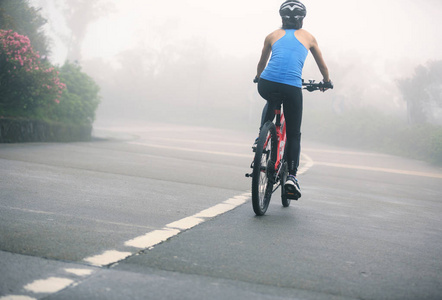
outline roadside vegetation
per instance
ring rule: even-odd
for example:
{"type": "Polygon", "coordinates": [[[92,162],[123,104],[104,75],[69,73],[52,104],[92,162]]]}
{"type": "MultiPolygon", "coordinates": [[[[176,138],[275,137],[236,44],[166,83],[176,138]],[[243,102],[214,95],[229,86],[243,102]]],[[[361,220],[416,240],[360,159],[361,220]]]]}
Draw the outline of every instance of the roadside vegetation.
{"type": "MultiPolygon", "coordinates": [[[[410,77],[398,79],[396,85],[402,97],[397,99],[402,109],[380,109],[389,105],[392,95],[382,98],[384,102],[371,106],[368,101],[363,105],[351,105],[358,102],[358,92],[348,97],[348,92],[342,95],[342,91],[346,88],[345,84],[338,82],[335,85],[334,95],[332,101],[339,103],[345,102],[350,105],[334,106],[330,105],[330,97],[321,97],[328,99],[315,106],[308,106],[318,100],[307,101],[303,123],[303,130],[305,137],[336,145],[397,155],[425,161],[442,167],[442,61],[430,61],[424,65],[417,66],[410,77]]],[[[379,90],[391,90],[385,87],[377,88],[379,90]]],[[[370,99],[374,102],[375,96],[371,95],[370,99]]]]}
{"type": "Polygon", "coordinates": [[[48,58],[50,52],[48,39],[45,35],[42,28],[46,22],[37,9],[33,8],[27,0],[5,0],[0,2],[0,122],[11,122],[18,119],[21,123],[25,120],[45,122],[53,126],[87,127],[91,128],[99,102],[99,88],[92,78],[83,72],[78,64],[67,61],[63,66],[52,65],[48,58]]]}
{"type": "Polygon", "coordinates": [[[395,116],[384,114],[375,109],[360,109],[339,114],[323,111],[306,111],[303,126],[306,137],[323,142],[335,145],[402,156],[425,161],[434,164],[442,166],[442,127],[427,123],[410,125],[407,121],[395,116]]]}

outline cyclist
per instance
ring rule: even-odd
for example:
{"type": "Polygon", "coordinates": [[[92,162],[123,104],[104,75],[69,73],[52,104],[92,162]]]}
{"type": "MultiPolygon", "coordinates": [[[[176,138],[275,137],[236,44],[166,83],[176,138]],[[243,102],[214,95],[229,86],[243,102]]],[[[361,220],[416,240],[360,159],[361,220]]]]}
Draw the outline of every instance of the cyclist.
{"type": "MultiPolygon", "coordinates": [[[[283,3],[280,8],[279,12],[282,19],[282,28],[273,32],[266,37],[257,69],[255,80],[258,84],[258,92],[267,102],[262,114],[261,127],[268,121],[273,120],[275,107],[277,104],[271,95],[277,93],[282,96],[286,126],[287,143],[286,148],[287,159],[289,168],[289,175],[284,187],[289,198],[296,199],[301,198],[301,190],[296,176],[299,163],[300,153],[303,100],[302,93],[302,71],[305,60],[310,50],[323,77],[323,83],[330,83],[329,72],[315,37],[302,28],[306,10],[305,6],[298,0],[290,0],[283,3]]],[[[328,90],[325,87],[322,91],[328,90]]]]}

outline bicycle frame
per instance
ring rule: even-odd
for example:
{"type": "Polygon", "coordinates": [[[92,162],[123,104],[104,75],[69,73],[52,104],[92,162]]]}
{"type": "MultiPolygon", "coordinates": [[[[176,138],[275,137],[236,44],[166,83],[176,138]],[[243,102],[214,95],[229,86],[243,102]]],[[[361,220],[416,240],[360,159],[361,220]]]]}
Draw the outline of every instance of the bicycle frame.
{"type": "Polygon", "coordinates": [[[277,109],[275,109],[276,121],[275,123],[278,140],[278,145],[277,147],[278,151],[277,156],[277,160],[275,166],[276,175],[275,179],[279,178],[280,171],[283,164],[286,142],[286,129],[285,118],[283,113],[281,109],[281,105],[278,105],[277,109]]]}
{"type": "MultiPolygon", "coordinates": [[[[277,145],[278,152],[277,150],[277,159],[275,163],[275,168],[274,173],[275,175],[273,179],[274,182],[278,182],[281,171],[283,164],[286,142],[286,128],[285,119],[280,103],[275,110],[275,119],[276,117],[275,124],[278,144],[277,145]]],[[[266,148],[270,139],[270,135],[266,140],[264,147],[266,148]]],[[[273,192],[280,186],[277,185],[273,192]]]]}

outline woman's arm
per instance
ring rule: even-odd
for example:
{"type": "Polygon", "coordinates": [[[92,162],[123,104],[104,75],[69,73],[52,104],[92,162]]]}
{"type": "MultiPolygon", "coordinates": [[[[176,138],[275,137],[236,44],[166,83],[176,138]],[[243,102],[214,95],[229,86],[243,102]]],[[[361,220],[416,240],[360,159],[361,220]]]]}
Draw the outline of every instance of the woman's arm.
{"type": "Polygon", "coordinates": [[[323,77],[323,81],[326,82],[330,82],[329,72],[326,64],[323,58],[322,53],[315,38],[312,35],[312,41],[311,45],[310,50],[323,77]]]}
{"type": "Polygon", "coordinates": [[[264,43],[264,48],[263,46],[261,57],[258,64],[257,69],[257,73],[256,78],[259,78],[261,74],[264,70],[267,64],[267,62],[270,56],[272,48],[271,45],[271,35],[268,35],[265,40],[264,43]]]}

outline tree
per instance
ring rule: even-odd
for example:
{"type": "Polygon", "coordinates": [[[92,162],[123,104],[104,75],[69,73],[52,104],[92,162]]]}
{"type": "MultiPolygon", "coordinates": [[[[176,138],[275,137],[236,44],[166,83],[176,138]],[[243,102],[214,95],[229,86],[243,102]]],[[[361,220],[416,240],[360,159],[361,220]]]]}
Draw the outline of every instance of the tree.
{"type": "Polygon", "coordinates": [[[69,51],[68,56],[68,60],[75,61],[81,61],[81,50],[82,42],[85,37],[89,24],[107,14],[111,9],[110,3],[102,0],[66,0],[67,7],[64,11],[67,24],[71,30],[71,35],[68,47],[69,51]]]}
{"type": "Polygon", "coordinates": [[[431,61],[425,66],[419,65],[421,66],[416,67],[413,77],[399,80],[397,82],[398,86],[402,93],[403,97],[407,104],[407,107],[409,122],[413,124],[420,124],[429,122],[431,120],[433,113],[433,109],[436,107],[442,107],[442,61],[431,61]]]}
{"type": "Polygon", "coordinates": [[[34,51],[38,51],[40,55],[45,55],[46,57],[49,53],[48,43],[49,43],[48,39],[43,31],[43,27],[48,21],[41,16],[39,9],[31,7],[28,0],[0,0],[0,28],[4,30],[11,30],[21,35],[28,37],[32,44],[34,51]]]}

